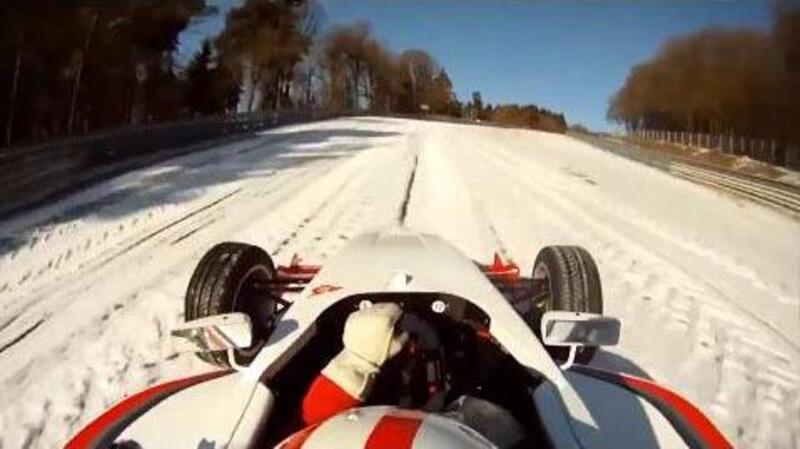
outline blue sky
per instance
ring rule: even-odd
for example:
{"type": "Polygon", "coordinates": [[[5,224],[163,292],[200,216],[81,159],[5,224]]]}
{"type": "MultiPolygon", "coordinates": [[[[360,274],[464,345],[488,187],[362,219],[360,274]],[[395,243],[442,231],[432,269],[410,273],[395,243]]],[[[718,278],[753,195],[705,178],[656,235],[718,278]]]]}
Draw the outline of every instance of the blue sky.
{"type": "MultiPolygon", "coordinates": [[[[423,48],[433,55],[447,70],[459,98],[466,101],[474,90],[480,91],[485,103],[513,102],[532,103],[565,113],[571,123],[580,122],[594,129],[609,129],[605,114],[609,98],[622,84],[632,66],[649,58],[666,39],[709,26],[768,28],[771,20],[769,3],[761,1],[682,1],[632,0],[613,2],[608,0],[556,1],[464,0],[460,1],[384,0],[365,1],[345,0],[319,0],[326,12],[328,26],[362,20],[370,21],[375,35],[396,51],[412,48],[423,48]]],[[[187,31],[182,39],[181,53],[189,54],[202,36],[214,33],[223,25],[224,16],[209,18],[187,31]]],[[[238,0],[211,0],[224,12],[238,0]]]]}

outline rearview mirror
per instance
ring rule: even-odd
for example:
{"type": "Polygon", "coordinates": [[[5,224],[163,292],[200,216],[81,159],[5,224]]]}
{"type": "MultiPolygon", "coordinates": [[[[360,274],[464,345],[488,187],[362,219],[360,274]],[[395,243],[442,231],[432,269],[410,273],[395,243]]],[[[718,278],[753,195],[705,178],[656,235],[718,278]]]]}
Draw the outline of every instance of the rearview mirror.
{"type": "Polygon", "coordinates": [[[617,344],[619,339],[621,323],[618,319],[597,314],[583,313],[564,311],[550,311],[543,314],[541,322],[541,333],[544,344],[551,346],[612,346],[617,344]]]}
{"type": "Polygon", "coordinates": [[[171,331],[171,340],[173,349],[177,352],[202,352],[223,351],[246,348],[252,346],[252,324],[248,315],[241,313],[232,313],[212,316],[190,321],[176,328],[171,331]]]}
{"type": "Polygon", "coordinates": [[[570,354],[566,364],[561,367],[565,369],[572,365],[577,348],[587,346],[595,347],[616,345],[619,340],[621,324],[618,319],[597,314],[562,311],[550,311],[544,313],[541,320],[541,330],[542,342],[548,346],[571,347],[570,354]]]}

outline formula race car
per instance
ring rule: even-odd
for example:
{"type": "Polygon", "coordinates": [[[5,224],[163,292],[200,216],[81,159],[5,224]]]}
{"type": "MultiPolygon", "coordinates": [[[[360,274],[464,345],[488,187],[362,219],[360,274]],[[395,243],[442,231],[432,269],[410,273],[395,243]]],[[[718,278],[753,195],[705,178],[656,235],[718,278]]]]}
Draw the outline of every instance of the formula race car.
{"type": "Polygon", "coordinates": [[[595,263],[587,251],[577,246],[549,246],[540,250],[529,276],[522,274],[518,266],[496,254],[492,264],[480,265],[440,238],[398,227],[359,236],[322,267],[304,264],[296,256],[288,266],[275,267],[268,254],[258,247],[239,243],[221,243],[210,249],[200,261],[190,281],[185,298],[185,324],[171,331],[175,350],[190,351],[219,368],[206,374],[158,385],[124,399],[75,435],[66,448],[160,449],[281,448],[393,449],[439,447],[590,448],[731,448],[726,438],[697,408],[677,394],[650,381],[588,366],[599,347],[617,343],[621,328],[620,321],[602,315],[601,283],[595,263]],[[342,343],[351,316],[365,310],[377,310],[384,306],[403,314],[394,324],[408,340],[371,380],[371,392],[364,402],[320,423],[308,427],[301,408],[311,384],[348,342],[342,343]],[[494,438],[502,429],[490,415],[507,416],[514,438],[494,438]],[[478,419],[467,419],[466,403],[479,405],[478,419]]]}

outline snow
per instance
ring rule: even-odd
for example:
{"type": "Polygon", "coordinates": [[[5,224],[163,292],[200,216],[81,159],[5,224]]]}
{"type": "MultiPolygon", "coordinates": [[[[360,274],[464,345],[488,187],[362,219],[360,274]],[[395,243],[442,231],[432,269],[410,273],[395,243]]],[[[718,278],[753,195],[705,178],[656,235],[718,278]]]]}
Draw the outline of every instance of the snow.
{"type": "Polygon", "coordinates": [[[121,176],[0,224],[0,448],[57,448],[74,432],[119,398],[157,382],[211,369],[193,356],[172,354],[163,337],[182,317],[182,299],[191,271],[205,250],[219,241],[236,240],[262,245],[282,264],[299,252],[306,260],[322,262],[363,231],[400,223],[444,236],[476,260],[488,262],[495,249],[529,268],[542,245],[579,243],[596,257],[603,282],[606,312],[624,321],[620,346],[599,352],[597,365],[655,379],[697,403],[739,448],[797,448],[800,442],[800,222],[767,208],[676,178],[561,135],[530,131],[381,118],[350,118],[274,129],[245,141],[178,158],[121,176]]]}

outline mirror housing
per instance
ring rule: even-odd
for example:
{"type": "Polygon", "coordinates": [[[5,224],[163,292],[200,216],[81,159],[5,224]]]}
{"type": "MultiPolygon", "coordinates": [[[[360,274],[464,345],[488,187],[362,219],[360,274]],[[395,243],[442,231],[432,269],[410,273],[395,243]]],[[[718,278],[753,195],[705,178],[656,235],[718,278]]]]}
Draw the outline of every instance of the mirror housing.
{"type": "Polygon", "coordinates": [[[252,324],[249,316],[243,313],[230,313],[211,316],[187,322],[171,331],[171,341],[173,349],[178,353],[191,352],[231,351],[237,349],[243,349],[251,346],[253,338],[252,324]]]}
{"type": "Polygon", "coordinates": [[[548,311],[543,314],[540,325],[542,343],[548,346],[570,347],[569,359],[561,368],[566,369],[572,365],[577,347],[587,347],[614,346],[619,342],[621,323],[618,319],[597,314],[566,311],[548,311]]]}

